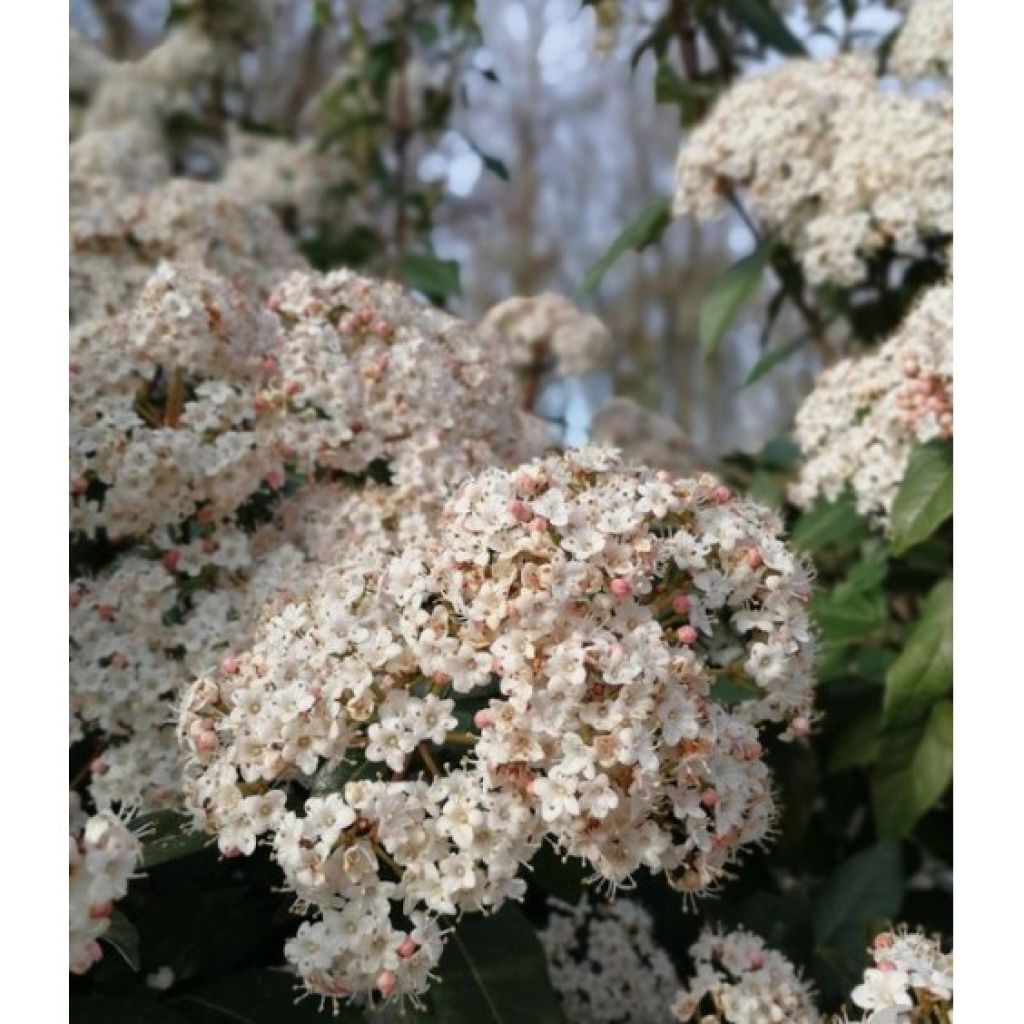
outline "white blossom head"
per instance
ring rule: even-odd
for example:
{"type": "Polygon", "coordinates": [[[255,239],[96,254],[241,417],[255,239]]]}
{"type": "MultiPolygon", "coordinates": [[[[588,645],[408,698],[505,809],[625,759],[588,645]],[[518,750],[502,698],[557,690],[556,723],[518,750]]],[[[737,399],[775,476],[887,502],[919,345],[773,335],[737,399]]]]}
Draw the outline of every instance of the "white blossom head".
{"type": "Polygon", "coordinates": [[[740,81],[720,98],[704,123],[684,142],[677,159],[674,211],[708,221],[727,210],[726,197],[733,189],[742,195],[766,230],[775,231],[793,249],[810,284],[855,285],[864,279],[871,256],[885,248],[912,255],[924,240],[940,242],[952,234],[952,121],[950,104],[881,90],[866,57],[846,55],[822,62],[798,60],[740,81]]]}
{"type": "Polygon", "coordinates": [[[137,838],[120,818],[108,811],[89,816],[83,811],[77,794],[69,793],[69,970],[75,974],[83,974],[104,955],[97,940],[109,930],[114,902],[126,895],[129,881],[136,869],[141,849],[137,838]]]}
{"type": "Polygon", "coordinates": [[[565,297],[553,292],[529,297],[515,297],[504,300],[487,311],[479,323],[479,330],[494,339],[507,353],[507,357],[520,372],[549,368],[557,376],[574,376],[610,369],[613,355],[613,344],[610,332],[599,318],[581,310],[565,297]]]}
{"type": "Polygon", "coordinates": [[[671,1006],[679,983],[671,960],[654,938],[652,916],[638,903],[622,899],[607,904],[583,899],[575,906],[553,899],[548,901],[549,919],[539,936],[547,958],[549,976],[569,1024],[669,1024],[672,1020],[671,1006]]]}
{"type": "Polygon", "coordinates": [[[903,79],[912,80],[932,76],[953,78],[953,0],[915,0],[911,6],[897,36],[889,62],[890,68],[903,79]]]}
{"type": "Polygon", "coordinates": [[[694,974],[678,993],[672,1008],[676,1019],[684,1024],[754,1024],[758,1022],[784,1022],[788,1024],[819,1024],[821,1018],[816,1009],[811,987],[783,955],[767,947],[760,937],[742,930],[730,932],[706,930],[689,951],[694,964],[694,974]]]}
{"type": "Polygon", "coordinates": [[[894,930],[879,933],[869,951],[874,965],[865,970],[863,981],[851,992],[851,1000],[859,1009],[871,1012],[864,1022],[888,1020],[893,1024],[906,1024],[919,1020],[952,1020],[953,1002],[953,953],[944,953],[938,936],[930,937],[902,926],[894,930]]]}
{"type": "Polygon", "coordinates": [[[803,456],[798,479],[789,490],[790,499],[800,507],[807,507],[820,497],[834,501],[848,488],[852,489],[858,511],[885,527],[913,448],[933,440],[953,436],[953,304],[952,283],[927,290],[891,338],[875,352],[843,360],[824,372],[797,413],[795,435],[803,456]]]}

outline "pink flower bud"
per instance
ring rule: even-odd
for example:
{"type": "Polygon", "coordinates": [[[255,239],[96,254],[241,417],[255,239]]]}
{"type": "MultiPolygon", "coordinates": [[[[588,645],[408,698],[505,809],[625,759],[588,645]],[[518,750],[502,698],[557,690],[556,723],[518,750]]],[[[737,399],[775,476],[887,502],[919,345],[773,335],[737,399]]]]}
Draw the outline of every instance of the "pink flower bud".
{"type": "Polygon", "coordinates": [[[229,655],[224,658],[221,663],[221,669],[224,674],[231,675],[236,674],[240,668],[240,661],[238,657],[233,655],[229,655]]]}
{"type": "Polygon", "coordinates": [[[77,607],[81,600],[82,592],[76,586],[71,586],[69,592],[69,599],[70,607],[73,608],[77,607]]]}
{"type": "Polygon", "coordinates": [[[510,515],[519,522],[529,522],[532,518],[532,514],[528,505],[520,499],[510,499],[507,503],[506,508],[510,515]]]}
{"type": "Polygon", "coordinates": [[[399,957],[406,959],[414,955],[419,950],[419,944],[414,941],[411,937],[407,937],[398,948],[398,953],[399,957]]]}
{"type": "Polygon", "coordinates": [[[679,628],[676,633],[679,642],[686,645],[692,645],[697,639],[698,635],[696,629],[690,625],[686,625],[679,628]]]}
{"type": "Polygon", "coordinates": [[[79,373],[81,370],[81,364],[75,360],[71,360],[69,363],[69,369],[70,373],[75,374],[79,373]]]}
{"type": "Polygon", "coordinates": [[[253,400],[253,408],[258,413],[269,411],[272,407],[272,404],[269,398],[265,395],[261,394],[257,394],[253,400]]]}
{"type": "Polygon", "coordinates": [[[535,478],[526,473],[521,473],[515,477],[513,482],[516,489],[528,494],[533,494],[537,486],[537,482],[535,478]]]}
{"type": "Polygon", "coordinates": [[[198,523],[205,525],[209,525],[213,523],[215,519],[215,514],[212,506],[204,506],[197,511],[196,516],[198,523]]]}
{"type": "Polygon", "coordinates": [[[274,470],[267,474],[264,479],[267,486],[274,490],[278,490],[284,486],[285,480],[284,473],[278,470],[274,470]]]}
{"type": "Polygon", "coordinates": [[[710,809],[715,807],[719,801],[719,796],[716,790],[712,788],[709,788],[702,793],[700,799],[700,803],[706,808],[710,809]]]}
{"type": "Polygon", "coordinates": [[[475,713],[473,721],[477,728],[483,729],[493,724],[493,718],[489,709],[481,709],[475,713]]]}
{"type": "Polygon", "coordinates": [[[162,557],[162,564],[169,572],[174,572],[178,565],[181,559],[181,552],[177,549],[172,549],[165,552],[162,557]]]}
{"type": "Polygon", "coordinates": [[[887,948],[891,946],[893,942],[893,937],[891,932],[883,932],[876,935],[873,942],[874,948],[879,949],[887,948]]]}
{"type": "Polygon", "coordinates": [[[203,753],[211,753],[217,749],[219,742],[215,731],[211,729],[201,732],[194,740],[197,749],[203,753]]]}
{"type": "Polygon", "coordinates": [[[273,294],[267,298],[266,307],[272,312],[276,312],[280,309],[281,303],[281,298],[278,294],[273,294]]]}
{"type": "Polygon", "coordinates": [[[346,314],[338,319],[338,329],[345,334],[351,334],[355,332],[357,328],[357,321],[354,315],[350,314],[346,314]]]}
{"type": "Polygon", "coordinates": [[[533,532],[538,533],[546,532],[548,525],[548,520],[542,516],[535,516],[530,522],[530,528],[533,532]]]}
{"type": "Polygon", "coordinates": [[[272,355],[265,355],[261,361],[261,367],[265,373],[270,374],[275,372],[278,368],[278,360],[272,355]]]}
{"type": "Polygon", "coordinates": [[[372,329],[372,333],[383,339],[390,338],[394,333],[394,326],[386,320],[382,319],[378,319],[373,325],[372,329]]]}
{"type": "Polygon", "coordinates": [[[201,544],[201,549],[203,553],[208,555],[214,553],[218,547],[217,541],[212,538],[205,538],[201,544]]]}
{"type": "Polygon", "coordinates": [[[88,489],[88,482],[86,478],[82,476],[77,476],[70,481],[70,490],[72,494],[82,494],[88,489]]]}
{"type": "Polygon", "coordinates": [[[292,380],[286,383],[284,389],[285,394],[290,397],[296,395],[302,390],[302,386],[301,382],[292,380]]]}
{"type": "Polygon", "coordinates": [[[123,668],[127,666],[128,660],[126,656],[120,652],[116,652],[111,659],[111,663],[114,667],[123,668]]]}
{"type": "Polygon", "coordinates": [[[660,470],[655,474],[657,480],[662,483],[670,483],[672,480],[672,475],[668,472],[664,470],[660,470]]]}
{"type": "Polygon", "coordinates": [[[717,485],[713,490],[712,495],[716,503],[721,504],[725,504],[732,500],[733,495],[729,487],[722,485],[717,485]]]}
{"type": "Polygon", "coordinates": [[[113,911],[113,904],[110,900],[102,903],[89,906],[89,916],[94,919],[100,919],[110,917],[113,911]]]}
{"type": "Polygon", "coordinates": [[[745,555],[745,559],[748,566],[752,569],[759,569],[763,564],[763,556],[758,548],[748,548],[745,555]]]}
{"type": "Polygon", "coordinates": [[[811,729],[810,723],[806,717],[801,716],[794,719],[790,725],[790,729],[794,736],[803,737],[810,735],[811,729]]]}
{"type": "Polygon", "coordinates": [[[98,613],[101,619],[105,621],[112,621],[114,617],[115,611],[114,606],[103,604],[98,607],[98,613]]]}
{"type": "Polygon", "coordinates": [[[671,606],[673,611],[679,615],[688,615],[692,606],[691,598],[687,595],[679,594],[672,599],[671,606]]]}
{"type": "Polygon", "coordinates": [[[376,979],[376,987],[386,999],[394,990],[397,983],[397,978],[394,972],[385,969],[376,979]]]}
{"type": "Polygon", "coordinates": [[[763,953],[759,951],[756,951],[750,955],[750,965],[752,969],[757,970],[762,968],[765,962],[763,953]]]}
{"type": "Polygon", "coordinates": [[[896,964],[894,962],[887,960],[877,961],[876,965],[877,969],[883,973],[891,973],[897,970],[896,964]]]}
{"type": "Polygon", "coordinates": [[[626,577],[618,577],[610,581],[609,588],[612,594],[618,598],[624,598],[630,595],[632,591],[632,584],[626,577]]]}

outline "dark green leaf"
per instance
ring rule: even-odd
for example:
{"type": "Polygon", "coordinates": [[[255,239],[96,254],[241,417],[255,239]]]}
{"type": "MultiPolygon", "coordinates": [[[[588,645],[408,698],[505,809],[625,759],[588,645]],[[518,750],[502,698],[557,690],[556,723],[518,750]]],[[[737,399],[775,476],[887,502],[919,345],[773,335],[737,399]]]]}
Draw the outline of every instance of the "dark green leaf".
{"type": "Polygon", "coordinates": [[[545,844],[529,864],[530,870],[523,876],[546,893],[571,904],[577,904],[586,889],[585,880],[587,873],[582,861],[576,858],[563,859],[550,845],[545,844]]]}
{"type": "Polygon", "coordinates": [[[819,501],[796,521],[791,534],[791,542],[808,553],[816,553],[834,544],[859,539],[867,534],[866,525],[857,512],[852,494],[846,493],[834,502],[819,501]]]}
{"type": "Polygon", "coordinates": [[[805,333],[784,344],[773,347],[762,354],[745,379],[743,387],[748,387],[755,383],[807,343],[811,337],[809,333],[805,333]]]}
{"type": "Polygon", "coordinates": [[[756,249],[731,267],[714,282],[702,301],[699,314],[702,354],[707,358],[714,354],[728,330],[743,307],[758,293],[773,247],[773,241],[764,241],[756,249]]]}
{"type": "Polygon", "coordinates": [[[366,1018],[358,1008],[339,1003],[336,1013],[322,1013],[315,998],[295,1002],[303,989],[296,978],[285,970],[251,967],[215,979],[174,999],[175,1008],[200,1024],[235,1021],[239,1024],[313,1024],[329,1021],[341,1024],[361,1024],[366,1018]]]}
{"type": "Polygon", "coordinates": [[[331,22],[332,16],[330,0],[313,0],[313,11],[314,23],[319,26],[326,26],[331,22]]]}
{"type": "Polygon", "coordinates": [[[876,556],[859,561],[849,572],[846,579],[829,591],[820,592],[813,597],[811,604],[812,615],[824,639],[830,641],[850,639],[861,637],[877,629],[885,622],[887,606],[885,593],[882,588],[886,573],[885,558],[876,556]]]}
{"type": "Polygon", "coordinates": [[[110,924],[107,930],[101,937],[101,941],[111,946],[117,951],[132,970],[138,972],[141,968],[141,958],[138,932],[129,919],[119,910],[115,909],[110,917],[110,924]]]}
{"type": "Polygon", "coordinates": [[[803,44],[791,31],[784,20],[766,0],[725,0],[725,6],[730,15],[740,24],[748,29],[762,45],[787,56],[807,56],[807,51],[803,44]]]}
{"type": "Polygon", "coordinates": [[[431,990],[435,1021],[439,1024],[519,1024],[562,1024],[564,1019],[548,977],[544,953],[529,923],[518,906],[508,904],[494,916],[471,915],[464,918],[450,938],[439,966],[439,979],[431,990]]]}
{"type": "Polygon", "coordinates": [[[904,648],[887,673],[884,710],[885,728],[890,730],[921,721],[930,711],[932,704],[951,690],[953,683],[953,582],[949,579],[940,581],[932,590],[923,604],[920,618],[908,636],[904,648]]]}
{"type": "Polygon", "coordinates": [[[815,957],[827,966],[825,976],[833,980],[840,991],[846,991],[861,974],[864,951],[871,931],[881,922],[893,918],[899,911],[904,895],[903,864],[900,844],[890,841],[882,841],[841,863],[819,890],[813,908],[815,957]]]}
{"type": "Polygon", "coordinates": [[[313,796],[341,792],[346,783],[362,777],[368,770],[379,768],[374,762],[367,761],[357,749],[349,752],[345,760],[339,764],[325,765],[318,770],[310,782],[310,791],[313,796]]]}
{"type": "Polygon", "coordinates": [[[911,455],[904,478],[898,490],[892,511],[892,545],[894,553],[900,554],[928,537],[953,514],[953,467],[952,444],[948,441],[936,441],[916,448],[911,455]]]}
{"type": "Polygon", "coordinates": [[[168,862],[180,859],[198,853],[213,841],[204,832],[175,832],[143,843],[141,869],[147,870],[168,862]]]}
{"type": "Polygon", "coordinates": [[[399,265],[401,279],[407,285],[436,301],[442,301],[450,296],[457,296],[461,294],[459,262],[452,260],[444,260],[432,255],[411,253],[403,256],[399,265]]]}
{"type": "Polygon", "coordinates": [[[869,710],[847,722],[832,745],[828,762],[829,773],[837,773],[873,764],[878,756],[880,749],[881,709],[876,707],[869,710]]]}
{"type": "Polygon", "coordinates": [[[711,687],[711,697],[718,702],[727,706],[732,706],[747,700],[756,699],[763,697],[763,692],[755,683],[742,680],[730,676],[726,676],[716,680],[711,687]]]}
{"type": "Polygon", "coordinates": [[[628,226],[617,236],[608,249],[591,267],[579,289],[580,294],[588,294],[597,287],[604,275],[623,253],[629,250],[639,251],[659,240],[671,220],[669,198],[663,198],[651,204],[628,226]]]}
{"type": "Polygon", "coordinates": [[[934,806],[947,790],[953,776],[953,702],[943,698],[935,703],[923,727],[908,726],[883,736],[881,755],[872,782],[872,793],[877,829],[882,836],[901,837],[907,835],[924,814],[934,806]]]}

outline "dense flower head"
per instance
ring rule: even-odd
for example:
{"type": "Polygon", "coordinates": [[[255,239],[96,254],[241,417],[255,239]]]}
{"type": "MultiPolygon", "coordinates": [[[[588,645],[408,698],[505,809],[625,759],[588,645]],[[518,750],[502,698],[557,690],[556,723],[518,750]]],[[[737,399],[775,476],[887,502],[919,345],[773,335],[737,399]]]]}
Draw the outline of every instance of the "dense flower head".
{"type": "Polygon", "coordinates": [[[912,1021],[952,1020],[953,1000],[953,953],[943,953],[939,938],[912,931],[903,926],[895,930],[879,933],[869,951],[875,965],[867,968],[862,981],[851,993],[851,1000],[859,1009],[872,1012],[865,1022],[886,1020],[894,1024],[908,1024],[912,1021]]]}
{"type": "Polygon", "coordinates": [[[490,911],[525,891],[517,872],[535,851],[541,833],[520,793],[485,788],[473,770],[457,766],[442,772],[437,766],[449,742],[463,740],[448,684],[423,675],[401,641],[401,631],[414,625],[401,622],[395,605],[376,598],[380,554],[368,548],[359,565],[326,574],[315,597],[285,607],[265,622],[252,649],[201,678],[190,690],[183,708],[180,732],[189,755],[187,790],[198,824],[215,833],[225,855],[250,854],[261,836],[268,836],[287,881],[303,904],[316,907],[317,919],[304,923],[285,951],[312,991],[325,995],[403,996],[421,993],[441,953],[441,918],[467,910],[490,911]]]}
{"type": "Polygon", "coordinates": [[[922,240],[940,239],[952,233],[952,121],[949,103],[882,91],[866,58],[847,54],[824,62],[797,60],[739,82],[719,100],[704,123],[683,144],[676,164],[675,212],[707,220],[724,213],[728,191],[740,190],[765,228],[775,230],[793,248],[810,283],[858,284],[865,276],[868,258],[887,246],[904,255],[913,252],[922,240]]]}
{"type": "Polygon", "coordinates": [[[474,753],[481,771],[492,784],[518,787],[531,799],[555,843],[566,853],[583,858],[610,885],[622,883],[643,866],[666,873],[683,892],[703,892],[717,880],[742,846],[763,839],[772,821],[772,799],[757,729],[767,722],[806,728],[812,697],[812,644],[807,614],[808,574],[780,539],[781,524],[773,513],[733,495],[713,478],[673,480],[670,474],[624,467],[613,450],[590,448],[526,465],[513,472],[489,470],[464,485],[445,507],[436,541],[421,563],[413,553],[387,570],[391,591],[406,602],[428,601],[438,625],[428,624],[415,651],[425,672],[450,675],[457,690],[469,692],[496,684],[474,753]],[[751,697],[731,707],[718,701],[716,685],[728,678],[751,697]]]}
{"type": "Polygon", "coordinates": [[[915,0],[910,9],[895,41],[889,63],[890,68],[902,78],[910,80],[931,76],[953,76],[953,0],[915,0]]]}
{"type": "Polygon", "coordinates": [[[679,984],[672,962],[654,938],[652,917],[640,904],[622,899],[606,904],[583,899],[575,906],[551,899],[547,926],[538,934],[547,958],[549,975],[569,1024],[667,1024],[673,1019],[670,1008],[679,984]]]}
{"type": "Polygon", "coordinates": [[[672,1008],[676,1019],[685,1024],[768,1024],[817,1024],[821,1019],[816,1009],[811,989],[791,963],[781,954],[767,947],[760,937],[743,930],[728,932],[707,929],[689,951],[696,970],[688,982],[678,993],[672,1008]]]}
{"type": "Polygon", "coordinates": [[[501,301],[486,312],[479,324],[479,330],[495,339],[507,352],[507,357],[520,372],[549,367],[556,376],[574,376],[609,369],[613,355],[613,344],[610,332],[600,319],[579,309],[567,298],[555,293],[543,293],[535,296],[518,296],[501,301]]]}
{"type": "Polygon", "coordinates": [[[73,323],[120,314],[137,299],[150,275],[165,261],[200,265],[227,278],[233,287],[260,301],[285,274],[308,266],[274,216],[267,208],[246,203],[221,184],[178,179],[160,183],[156,169],[136,181],[141,163],[135,159],[135,147],[145,149],[145,141],[119,129],[103,135],[86,135],[71,145],[73,171],[79,165],[87,183],[78,195],[72,183],[71,236],[71,318],[73,323]],[[92,165],[119,146],[129,147],[114,167],[98,168],[92,165]]]}
{"type": "Polygon", "coordinates": [[[847,487],[852,488],[859,511],[885,526],[913,449],[922,443],[953,436],[953,308],[952,283],[930,288],[911,311],[893,336],[875,352],[841,361],[823,373],[797,413],[795,435],[803,456],[798,480],[790,489],[790,499],[803,508],[820,497],[835,501],[847,487]]]}
{"type": "Polygon", "coordinates": [[[73,791],[69,796],[69,948],[69,968],[72,973],[83,974],[103,955],[97,940],[108,931],[114,902],[125,895],[139,858],[140,846],[137,838],[120,818],[109,812],[100,812],[90,817],[82,810],[78,796],[73,791]]]}

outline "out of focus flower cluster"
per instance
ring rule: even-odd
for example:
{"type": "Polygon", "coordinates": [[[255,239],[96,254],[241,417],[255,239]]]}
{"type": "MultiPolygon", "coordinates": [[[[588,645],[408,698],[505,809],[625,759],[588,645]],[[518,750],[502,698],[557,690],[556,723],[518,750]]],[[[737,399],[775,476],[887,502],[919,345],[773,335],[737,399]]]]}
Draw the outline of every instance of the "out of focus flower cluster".
{"type": "Polygon", "coordinates": [[[925,241],[942,240],[952,232],[952,118],[949,103],[882,91],[866,58],[847,54],[824,62],[798,60],[739,82],[718,101],[705,122],[683,143],[676,165],[675,212],[707,220],[724,213],[730,192],[741,194],[765,229],[777,232],[793,250],[811,284],[856,285],[864,279],[870,257],[884,249],[908,256],[925,241]]]}
{"type": "Polygon", "coordinates": [[[928,76],[953,76],[953,0],[916,0],[911,7],[900,30],[893,48],[889,65],[894,72],[904,79],[916,79],[928,76]]]}

